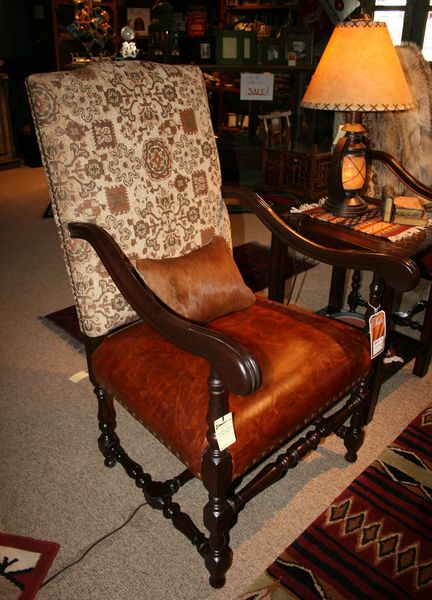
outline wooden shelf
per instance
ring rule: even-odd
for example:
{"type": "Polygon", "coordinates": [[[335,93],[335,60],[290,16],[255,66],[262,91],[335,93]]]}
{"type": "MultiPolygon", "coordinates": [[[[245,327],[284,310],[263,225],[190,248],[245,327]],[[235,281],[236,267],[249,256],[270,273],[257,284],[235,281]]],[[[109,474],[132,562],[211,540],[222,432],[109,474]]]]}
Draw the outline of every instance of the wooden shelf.
{"type": "Polygon", "coordinates": [[[273,73],[276,72],[287,73],[312,72],[315,70],[315,66],[311,65],[299,66],[292,66],[273,64],[200,64],[196,66],[199,66],[203,72],[213,71],[252,72],[256,71],[261,72],[269,72],[273,73]]]}
{"type": "Polygon", "coordinates": [[[259,4],[252,4],[237,6],[226,6],[225,9],[228,12],[237,12],[235,13],[250,12],[281,11],[293,8],[298,6],[298,2],[291,2],[293,3],[275,4],[271,3],[259,4]]]}
{"type": "Polygon", "coordinates": [[[285,0],[282,2],[273,2],[267,1],[263,3],[254,2],[246,5],[228,6],[226,0],[220,0],[220,19],[224,26],[231,28],[239,19],[254,22],[258,31],[258,24],[270,27],[272,37],[276,37],[283,26],[286,26],[285,21],[292,23],[295,27],[298,20],[299,14],[299,4],[298,0],[285,0]]]}

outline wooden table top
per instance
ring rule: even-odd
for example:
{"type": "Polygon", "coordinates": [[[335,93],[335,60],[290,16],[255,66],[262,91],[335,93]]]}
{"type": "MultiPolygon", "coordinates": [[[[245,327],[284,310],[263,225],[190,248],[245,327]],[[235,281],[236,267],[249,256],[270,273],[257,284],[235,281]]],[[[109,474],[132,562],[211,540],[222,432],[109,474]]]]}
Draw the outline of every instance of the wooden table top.
{"type": "Polygon", "coordinates": [[[406,238],[396,241],[391,241],[384,238],[357,231],[341,225],[319,220],[304,213],[287,213],[282,216],[287,222],[300,233],[320,243],[334,247],[344,247],[370,250],[403,257],[414,257],[428,251],[432,248],[432,224],[406,238]]]}

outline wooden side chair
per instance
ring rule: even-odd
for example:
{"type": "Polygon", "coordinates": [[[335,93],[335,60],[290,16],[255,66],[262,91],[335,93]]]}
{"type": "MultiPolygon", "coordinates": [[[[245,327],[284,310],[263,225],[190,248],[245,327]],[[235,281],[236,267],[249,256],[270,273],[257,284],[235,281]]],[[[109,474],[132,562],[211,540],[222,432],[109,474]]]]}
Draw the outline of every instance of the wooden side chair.
{"type": "Polygon", "coordinates": [[[317,144],[305,144],[296,142],[284,154],[284,166],[281,184],[282,190],[292,194],[303,202],[315,202],[329,193],[329,174],[331,158],[331,152],[320,150],[317,144]]]}
{"type": "Polygon", "coordinates": [[[264,140],[262,160],[263,179],[266,185],[277,190],[290,193],[303,202],[308,201],[312,202],[318,200],[328,193],[328,180],[331,156],[331,152],[320,150],[317,144],[305,144],[292,140],[290,120],[291,111],[280,112],[275,111],[267,114],[257,115],[263,124],[264,132],[264,140]]]}
{"type": "MultiPolygon", "coordinates": [[[[213,587],[223,586],[232,557],[228,534],[242,508],[257,494],[279,479],[332,432],[344,439],[347,461],[354,461],[362,443],[369,405],[368,382],[372,368],[367,335],[345,325],[301,309],[294,309],[253,295],[245,285],[232,259],[229,222],[221,191],[220,169],[202,74],[197,67],[126,61],[92,64],[73,71],[31,75],[27,86],[56,222],[86,346],[89,374],[98,401],[99,447],[107,468],[119,463],[143,493],[150,507],[161,511],[202,555],[213,587]],[[116,432],[115,406],[118,402],[184,464],[183,472],[166,481],[159,481],[127,455],[116,432]],[[194,523],[173,498],[191,478],[200,478],[208,493],[201,524],[194,523]],[[305,427],[308,431],[263,467],[256,465],[305,427]],[[247,483],[242,483],[243,475],[253,469],[257,472],[247,483]]],[[[368,269],[394,286],[407,289],[416,284],[419,275],[413,262],[370,253],[327,248],[312,243],[285,225],[260,197],[239,189],[239,195],[283,241],[304,254],[341,266],[368,269]]],[[[379,301],[378,286],[374,286],[371,302],[375,307],[379,301]]]]}
{"type": "Polygon", "coordinates": [[[291,111],[275,111],[265,114],[259,114],[258,118],[262,123],[264,134],[264,141],[262,157],[262,166],[264,180],[266,184],[280,188],[282,187],[284,176],[284,153],[289,149],[291,141],[291,128],[290,119],[291,111]]]}

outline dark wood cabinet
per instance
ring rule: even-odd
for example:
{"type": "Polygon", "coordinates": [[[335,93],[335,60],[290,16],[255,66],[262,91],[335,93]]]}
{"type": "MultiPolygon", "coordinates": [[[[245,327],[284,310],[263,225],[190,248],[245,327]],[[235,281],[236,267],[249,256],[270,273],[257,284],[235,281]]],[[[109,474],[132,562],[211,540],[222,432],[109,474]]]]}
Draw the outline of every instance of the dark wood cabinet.
{"type": "Polygon", "coordinates": [[[9,90],[8,86],[9,76],[3,73],[0,73],[0,168],[8,168],[20,165],[20,160],[15,156],[15,152],[12,133],[12,128],[9,107],[9,90]]]}

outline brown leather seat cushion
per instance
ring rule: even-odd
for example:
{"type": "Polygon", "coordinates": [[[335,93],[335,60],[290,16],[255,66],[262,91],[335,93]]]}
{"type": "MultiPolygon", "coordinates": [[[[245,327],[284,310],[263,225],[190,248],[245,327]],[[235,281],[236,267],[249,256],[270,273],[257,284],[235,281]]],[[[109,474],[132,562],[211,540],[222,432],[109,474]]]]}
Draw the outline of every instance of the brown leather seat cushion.
{"type": "MultiPolygon", "coordinates": [[[[249,349],[259,362],[262,372],[262,385],[255,393],[247,397],[229,395],[229,407],[232,412],[237,440],[229,449],[233,457],[234,475],[238,476],[339,398],[341,389],[348,389],[367,372],[370,366],[368,343],[362,333],[345,325],[305,311],[295,310],[258,297],[256,304],[245,310],[222,317],[210,323],[209,327],[230,335],[249,349]]],[[[206,446],[207,382],[209,371],[208,364],[202,359],[184,352],[162,338],[146,324],[138,323],[108,337],[93,354],[93,367],[96,378],[103,388],[115,396],[138,420],[158,437],[196,476],[200,476],[201,456],[206,446]]]]}

